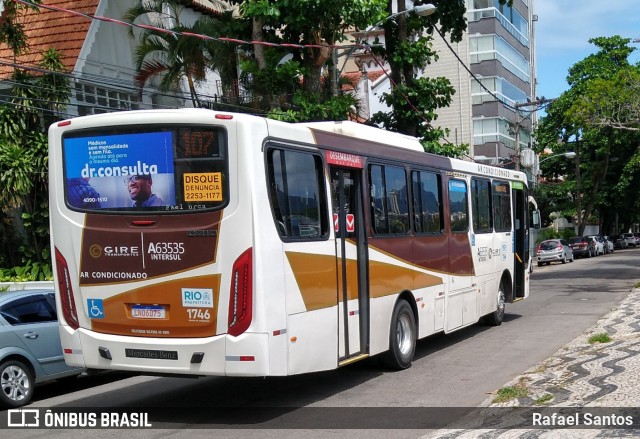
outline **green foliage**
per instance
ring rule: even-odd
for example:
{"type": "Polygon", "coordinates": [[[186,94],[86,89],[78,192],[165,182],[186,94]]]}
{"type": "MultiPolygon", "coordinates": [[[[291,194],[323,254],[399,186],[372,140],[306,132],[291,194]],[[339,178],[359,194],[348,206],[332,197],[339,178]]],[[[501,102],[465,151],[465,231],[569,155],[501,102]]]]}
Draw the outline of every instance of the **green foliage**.
{"type": "Polygon", "coordinates": [[[296,90],[301,90],[299,78],[302,74],[302,67],[298,61],[290,61],[280,64],[277,62],[285,55],[284,51],[279,51],[271,50],[267,58],[268,67],[264,69],[260,69],[254,59],[248,59],[241,62],[242,73],[240,79],[241,83],[245,89],[249,91],[257,103],[263,108],[272,109],[276,111],[282,106],[292,103],[292,98],[296,90]]]}
{"type": "Polygon", "coordinates": [[[293,104],[296,108],[293,110],[280,111],[282,110],[273,110],[269,113],[269,117],[275,119],[290,122],[302,122],[332,120],[346,120],[349,114],[351,108],[357,105],[356,100],[350,95],[341,95],[324,98],[318,94],[309,96],[307,93],[297,93],[293,99],[293,104]]]}
{"type": "Polygon", "coordinates": [[[593,335],[588,338],[588,343],[590,344],[603,343],[607,343],[611,341],[611,337],[607,334],[609,333],[603,332],[605,333],[601,333],[595,334],[593,335]]]}
{"type": "Polygon", "coordinates": [[[22,265],[11,268],[0,268],[0,282],[17,282],[40,281],[45,281],[54,279],[50,263],[28,260],[22,265]]]}
{"type": "Polygon", "coordinates": [[[194,106],[202,106],[195,87],[205,80],[208,69],[219,71],[224,87],[229,88],[237,69],[236,46],[218,41],[196,38],[187,34],[199,34],[214,37],[221,36],[220,32],[226,32],[224,36],[232,36],[242,28],[242,20],[234,20],[231,11],[220,14],[217,19],[206,16],[200,17],[191,25],[185,25],[184,20],[187,11],[183,0],[157,0],[147,1],[140,0],[125,12],[123,19],[132,22],[137,22],[146,17],[155,28],[164,29],[158,30],[149,28],[142,31],[139,36],[139,43],[135,50],[136,83],[141,89],[154,77],[160,77],[159,90],[177,92],[181,81],[186,80],[194,106]]]}
{"type": "MultiPolygon", "coordinates": [[[[424,36],[425,32],[430,35],[437,31],[441,34],[450,33],[451,41],[460,41],[463,32],[466,28],[465,14],[466,4],[465,0],[431,1],[437,8],[434,14],[424,17],[413,14],[402,15],[393,20],[386,20],[383,24],[385,31],[385,47],[372,48],[373,52],[387,61],[390,66],[390,80],[394,85],[391,91],[383,95],[381,99],[391,110],[374,114],[370,122],[388,130],[418,137],[428,151],[455,157],[460,157],[468,151],[468,145],[443,145],[446,131],[434,125],[437,109],[449,106],[455,90],[447,78],[417,78],[418,74],[432,62],[437,60],[437,55],[431,46],[432,36],[424,36]],[[439,22],[439,30],[435,27],[439,22]]],[[[391,12],[391,1],[386,11],[391,12]]]]}
{"type": "Polygon", "coordinates": [[[534,405],[540,406],[541,405],[545,405],[554,399],[554,395],[547,393],[545,393],[545,394],[538,398],[534,401],[534,405]]]}
{"type": "Polygon", "coordinates": [[[573,229],[564,229],[557,231],[552,228],[545,228],[540,230],[537,236],[536,242],[536,246],[545,240],[554,239],[564,239],[568,241],[572,237],[576,236],[573,229]]]}
{"type": "MultiPolygon", "coordinates": [[[[352,29],[362,29],[371,24],[371,20],[376,21],[384,17],[387,0],[242,0],[244,1],[232,0],[231,4],[239,4],[245,17],[252,19],[259,29],[268,29],[273,43],[290,43],[306,45],[306,49],[293,51],[294,59],[301,64],[303,76],[301,83],[304,90],[309,94],[318,93],[321,89],[322,70],[333,55],[333,50],[329,47],[346,38],[345,31],[352,29]]],[[[264,48],[265,53],[279,48],[264,48]]]]}
{"type": "Polygon", "coordinates": [[[589,41],[599,49],[570,68],[567,80],[570,87],[550,105],[535,134],[540,149],[551,148],[555,154],[574,150],[577,154],[575,160],[549,160],[540,167],[545,180],[551,180],[557,187],[555,195],[549,199],[561,203],[552,209],[576,217],[579,235],[583,233],[585,225],[589,222],[603,223],[602,232],[610,234],[617,233],[640,221],[640,194],[634,188],[639,183],[640,145],[640,97],[640,65],[629,65],[628,58],[635,48],[629,46],[630,40],[619,36],[594,38],[589,41]]]}
{"type": "Polygon", "coordinates": [[[522,383],[518,383],[517,385],[504,387],[500,389],[496,392],[496,396],[493,400],[493,403],[499,403],[506,402],[518,398],[522,398],[528,396],[528,389],[522,383]]]}
{"type": "Polygon", "coordinates": [[[450,103],[455,90],[446,78],[423,78],[416,78],[411,85],[399,84],[387,93],[383,93],[381,100],[387,104],[393,110],[386,112],[377,112],[370,118],[370,123],[384,128],[390,131],[406,133],[407,128],[411,127],[412,134],[420,139],[426,151],[451,157],[460,157],[468,152],[468,145],[453,145],[441,141],[448,132],[439,127],[433,127],[432,122],[437,119],[436,109],[447,107],[450,103]]]}
{"type": "MultiPolygon", "coordinates": [[[[52,278],[49,232],[48,189],[47,184],[48,146],[46,132],[48,125],[57,119],[56,112],[65,108],[70,89],[67,79],[54,73],[35,76],[29,73],[16,70],[13,79],[14,86],[9,100],[0,106],[0,268],[0,279],[13,281],[34,280],[44,280],[52,278]]],[[[61,71],[63,67],[61,54],[50,48],[43,53],[40,65],[44,70],[61,71]]]]}
{"type": "Polygon", "coordinates": [[[583,126],[591,126],[601,128],[611,128],[621,130],[640,130],[640,66],[625,66],[616,72],[609,78],[594,78],[584,85],[583,90],[573,103],[567,112],[567,116],[583,126]]]}
{"type": "Polygon", "coordinates": [[[41,0],[31,0],[29,4],[20,3],[12,1],[5,1],[2,5],[2,20],[0,20],[0,41],[8,45],[17,56],[28,51],[28,43],[24,31],[24,27],[19,18],[21,12],[28,8],[37,9],[37,5],[41,3],[41,0]]]}

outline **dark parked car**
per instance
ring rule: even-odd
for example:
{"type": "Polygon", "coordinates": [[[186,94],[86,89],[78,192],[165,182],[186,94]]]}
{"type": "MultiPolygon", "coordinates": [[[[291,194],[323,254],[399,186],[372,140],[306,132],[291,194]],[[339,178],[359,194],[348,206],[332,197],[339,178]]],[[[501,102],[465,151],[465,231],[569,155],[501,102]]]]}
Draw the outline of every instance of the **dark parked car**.
{"type": "Polygon", "coordinates": [[[538,266],[556,261],[564,263],[568,262],[573,262],[574,256],[572,249],[568,243],[563,239],[552,239],[543,241],[538,245],[536,253],[538,266]]]}
{"type": "Polygon", "coordinates": [[[574,256],[579,257],[591,257],[597,255],[594,240],[581,236],[576,237],[572,237],[569,242],[571,247],[573,250],[574,256]]]}
{"type": "Polygon", "coordinates": [[[610,237],[610,238],[613,243],[615,248],[618,249],[624,249],[628,247],[627,241],[625,239],[622,235],[614,235],[610,237]]]}
{"type": "Polygon", "coordinates": [[[52,290],[27,290],[0,293],[0,404],[6,407],[15,408],[27,404],[32,398],[35,383],[78,375],[85,369],[68,367],[64,361],[59,333],[54,294],[52,290]]]}

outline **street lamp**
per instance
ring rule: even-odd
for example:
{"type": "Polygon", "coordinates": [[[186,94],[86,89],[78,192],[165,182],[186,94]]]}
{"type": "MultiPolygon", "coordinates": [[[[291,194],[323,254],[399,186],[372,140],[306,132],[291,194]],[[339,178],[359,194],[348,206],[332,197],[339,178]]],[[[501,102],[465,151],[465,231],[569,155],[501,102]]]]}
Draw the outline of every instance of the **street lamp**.
{"type": "Polygon", "coordinates": [[[546,157],[538,162],[539,165],[541,163],[552,158],[560,156],[564,156],[566,158],[574,158],[576,155],[576,153],[572,151],[568,152],[556,154],[546,157]]]}
{"type": "Polygon", "coordinates": [[[437,7],[430,3],[427,4],[414,6],[413,8],[408,9],[391,14],[379,21],[365,29],[364,34],[364,39],[367,40],[367,35],[369,32],[385,22],[396,17],[407,14],[414,13],[420,16],[427,16],[431,15],[436,11],[437,7]]]}
{"type": "Polygon", "coordinates": [[[535,178],[536,186],[541,174],[540,165],[540,164],[552,158],[563,156],[566,158],[573,158],[577,156],[576,152],[571,151],[567,152],[561,153],[551,155],[542,159],[543,160],[539,160],[535,170],[535,174],[533,174],[537,177],[535,178]]]}
{"type": "Polygon", "coordinates": [[[430,4],[418,5],[412,8],[392,14],[388,16],[373,26],[376,26],[390,19],[394,18],[399,15],[408,14],[413,12],[420,16],[427,16],[433,14],[437,9],[435,5],[428,3],[430,4]]]}

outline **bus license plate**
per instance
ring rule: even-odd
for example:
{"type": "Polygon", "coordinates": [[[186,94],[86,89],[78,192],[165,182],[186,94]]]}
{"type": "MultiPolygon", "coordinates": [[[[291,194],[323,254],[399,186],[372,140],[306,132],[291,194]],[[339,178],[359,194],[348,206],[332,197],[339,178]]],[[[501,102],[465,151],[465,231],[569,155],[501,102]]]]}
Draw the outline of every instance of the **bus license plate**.
{"type": "Polygon", "coordinates": [[[164,319],[166,314],[164,307],[160,306],[144,306],[134,305],[131,309],[131,314],[133,318],[148,319],[164,319]]]}

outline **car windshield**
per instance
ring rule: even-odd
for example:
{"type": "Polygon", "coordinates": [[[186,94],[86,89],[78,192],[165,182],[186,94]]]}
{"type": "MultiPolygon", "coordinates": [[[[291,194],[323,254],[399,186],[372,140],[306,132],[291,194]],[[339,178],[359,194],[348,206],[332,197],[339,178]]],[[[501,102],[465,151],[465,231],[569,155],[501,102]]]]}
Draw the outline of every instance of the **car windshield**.
{"type": "Polygon", "coordinates": [[[559,246],[559,242],[557,241],[544,241],[540,244],[540,248],[543,250],[551,250],[556,248],[559,246]]]}
{"type": "Polygon", "coordinates": [[[570,238],[570,243],[579,243],[585,241],[585,238],[581,237],[572,237],[574,238],[570,238]]]}

